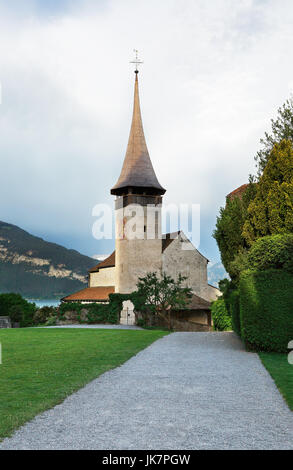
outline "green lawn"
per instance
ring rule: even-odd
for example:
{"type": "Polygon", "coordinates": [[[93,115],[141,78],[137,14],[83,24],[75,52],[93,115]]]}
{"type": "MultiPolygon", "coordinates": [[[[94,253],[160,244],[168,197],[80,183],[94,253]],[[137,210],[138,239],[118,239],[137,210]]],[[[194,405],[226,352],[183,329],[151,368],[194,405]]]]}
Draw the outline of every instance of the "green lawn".
{"type": "Polygon", "coordinates": [[[147,331],[141,330],[65,329],[28,329],[0,329],[0,341],[2,345],[2,366],[0,363],[0,439],[11,434],[14,430],[39,413],[63,401],[67,396],[104,372],[121,364],[156,340],[168,333],[157,330],[147,331]]]}
{"type": "Polygon", "coordinates": [[[258,354],[262,362],[272,377],[281,393],[287,402],[290,409],[293,411],[293,365],[288,363],[288,354],[272,353],[267,353],[263,352],[258,354]]]}

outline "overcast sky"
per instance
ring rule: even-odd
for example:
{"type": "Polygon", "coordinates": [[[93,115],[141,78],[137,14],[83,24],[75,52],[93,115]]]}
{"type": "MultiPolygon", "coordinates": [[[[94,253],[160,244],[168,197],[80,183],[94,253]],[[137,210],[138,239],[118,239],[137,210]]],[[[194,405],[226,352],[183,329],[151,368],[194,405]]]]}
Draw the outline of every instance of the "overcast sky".
{"type": "Polygon", "coordinates": [[[2,85],[2,103],[0,107],[0,155],[1,163],[0,186],[0,220],[15,224],[37,235],[89,255],[112,252],[114,241],[97,241],[92,236],[92,207],[98,203],[114,203],[109,191],[119,176],[126,148],[131,120],[134,76],[130,61],[135,47],[140,51],[144,62],[140,74],[140,94],[145,133],[151,158],[160,183],[167,189],[165,203],[192,203],[201,205],[201,250],[212,262],[220,259],[217,247],[211,236],[219,209],[224,204],[226,194],[247,181],[249,173],[254,173],[254,156],[259,147],[259,140],[270,127],[270,119],[276,115],[277,108],[289,97],[293,87],[293,0],[57,0],[0,0],[0,81],[2,85]]]}

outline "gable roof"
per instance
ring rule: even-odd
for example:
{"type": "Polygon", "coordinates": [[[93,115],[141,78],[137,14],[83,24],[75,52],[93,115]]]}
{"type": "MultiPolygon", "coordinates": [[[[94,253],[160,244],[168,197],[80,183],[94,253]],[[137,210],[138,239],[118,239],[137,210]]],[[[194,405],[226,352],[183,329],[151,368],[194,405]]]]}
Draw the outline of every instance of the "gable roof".
{"type": "Polygon", "coordinates": [[[244,184],[237,188],[226,196],[228,198],[232,200],[236,197],[242,199],[243,194],[248,186],[249,186],[248,184],[244,184]]]}
{"type": "Polygon", "coordinates": [[[104,268],[115,267],[115,251],[113,251],[111,255],[109,255],[106,259],[99,263],[88,271],[89,272],[97,272],[100,270],[98,269],[104,268]]]}
{"type": "Polygon", "coordinates": [[[164,252],[167,247],[173,242],[173,240],[177,239],[179,234],[180,234],[180,230],[178,231],[165,234],[164,238],[162,238],[162,252],[164,252]]]}
{"type": "MultiPolygon", "coordinates": [[[[115,249],[106,259],[99,263],[88,271],[89,273],[98,272],[100,268],[101,269],[106,268],[115,267],[115,249]]],[[[178,231],[169,233],[163,235],[162,242],[162,252],[164,252],[175,239],[178,239],[178,236],[181,232],[181,230],[178,231]]],[[[204,258],[208,260],[204,255],[203,255],[196,249],[197,252],[204,258]]]]}
{"type": "MultiPolygon", "coordinates": [[[[99,263],[88,271],[89,273],[94,272],[98,272],[100,268],[104,268],[115,267],[115,249],[107,258],[99,263]]],[[[176,239],[180,232],[180,231],[177,232],[169,233],[164,236],[167,237],[162,239],[162,252],[171,244],[174,239],[176,239]]]]}
{"type": "Polygon", "coordinates": [[[70,301],[108,301],[109,299],[109,294],[115,292],[115,287],[113,286],[106,286],[104,287],[89,287],[67,296],[61,299],[61,301],[65,302],[70,301]]]}
{"type": "Polygon", "coordinates": [[[211,304],[209,301],[207,301],[199,296],[195,294],[193,294],[191,299],[186,308],[186,309],[191,310],[210,310],[211,304]]]}

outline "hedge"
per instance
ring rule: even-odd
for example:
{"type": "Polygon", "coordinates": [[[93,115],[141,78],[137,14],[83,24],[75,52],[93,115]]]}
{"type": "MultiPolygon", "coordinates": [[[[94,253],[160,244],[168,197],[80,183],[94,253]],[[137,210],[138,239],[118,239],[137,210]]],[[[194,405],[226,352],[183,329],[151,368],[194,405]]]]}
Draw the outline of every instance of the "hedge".
{"type": "Polygon", "coordinates": [[[231,318],[232,328],[234,332],[241,336],[241,332],[240,313],[240,293],[238,289],[230,293],[229,297],[230,307],[230,312],[231,318]]]}
{"type": "Polygon", "coordinates": [[[273,270],[259,271],[246,271],[241,275],[240,282],[240,310],[241,336],[245,343],[247,349],[255,351],[265,351],[286,352],[288,344],[293,338],[293,275],[285,271],[277,269],[273,270]]]}
{"type": "Polygon", "coordinates": [[[223,331],[230,330],[231,328],[231,318],[226,308],[224,299],[220,298],[212,303],[211,307],[211,311],[212,315],[214,329],[218,331],[223,331]]]}
{"type": "Polygon", "coordinates": [[[262,271],[269,269],[283,269],[293,274],[293,234],[289,233],[279,234],[264,237],[257,239],[248,252],[248,269],[255,269],[262,271]]]}

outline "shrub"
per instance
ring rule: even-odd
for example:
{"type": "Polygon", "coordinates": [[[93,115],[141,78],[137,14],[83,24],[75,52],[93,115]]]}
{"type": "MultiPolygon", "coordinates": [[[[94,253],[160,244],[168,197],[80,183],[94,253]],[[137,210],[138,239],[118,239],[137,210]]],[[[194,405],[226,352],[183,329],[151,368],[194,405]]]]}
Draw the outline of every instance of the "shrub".
{"type": "Polygon", "coordinates": [[[116,313],[113,309],[110,304],[92,304],[87,307],[88,314],[87,312],[87,322],[91,324],[94,323],[109,323],[113,324],[117,323],[117,317],[116,313]]]}
{"type": "Polygon", "coordinates": [[[86,322],[91,324],[98,323],[107,323],[114,324],[118,322],[119,302],[116,302],[110,299],[109,304],[105,304],[93,303],[89,304],[73,303],[63,303],[59,306],[58,313],[58,320],[65,320],[67,316],[71,313],[76,314],[72,316],[81,323],[85,323],[86,322]]]}
{"type": "Polygon", "coordinates": [[[57,316],[58,320],[66,320],[66,316],[69,316],[70,312],[74,314],[71,316],[81,323],[85,323],[86,322],[91,324],[98,323],[104,323],[117,324],[119,321],[119,315],[122,309],[122,304],[124,300],[132,300],[136,310],[140,310],[142,306],[142,300],[136,291],[130,294],[122,294],[114,293],[109,295],[109,304],[103,304],[96,303],[86,304],[82,304],[78,302],[64,302],[59,306],[57,316]]]}
{"type": "Polygon", "coordinates": [[[137,323],[136,321],[137,326],[144,328],[147,326],[147,322],[145,318],[138,318],[137,323]]]}
{"type": "Polygon", "coordinates": [[[253,244],[248,253],[248,258],[249,268],[261,270],[274,269],[283,269],[293,273],[293,234],[289,233],[285,234],[280,234],[264,237],[259,239],[253,244]]]}
{"type": "Polygon", "coordinates": [[[240,293],[238,289],[237,289],[232,292],[231,292],[229,300],[230,300],[230,310],[232,328],[234,332],[241,336],[241,332],[240,311],[240,293]]]}
{"type": "Polygon", "coordinates": [[[19,322],[21,327],[33,326],[33,318],[36,311],[36,305],[27,301],[20,294],[10,293],[5,294],[0,294],[0,316],[9,316],[12,322],[19,322]]]}
{"type": "Polygon", "coordinates": [[[223,331],[230,330],[231,328],[231,318],[226,308],[224,299],[220,298],[212,303],[211,310],[214,328],[215,330],[219,331],[223,331]]]}
{"type": "Polygon", "coordinates": [[[288,343],[293,339],[293,298],[292,294],[293,280],[293,275],[283,270],[251,271],[252,270],[242,273],[240,281],[240,310],[241,336],[249,350],[260,351],[265,351],[286,352],[288,343]]]}
{"type": "Polygon", "coordinates": [[[235,282],[226,278],[224,279],[219,281],[219,289],[222,293],[222,297],[220,298],[224,299],[225,304],[226,308],[227,311],[230,312],[230,297],[233,291],[237,288],[237,284],[235,284],[235,282]]]}
{"type": "Polygon", "coordinates": [[[56,321],[57,319],[56,315],[52,315],[54,316],[50,316],[47,320],[45,324],[45,326],[54,326],[56,325],[56,321]]]}
{"type": "Polygon", "coordinates": [[[84,305],[80,303],[76,302],[64,302],[60,304],[58,308],[58,316],[60,317],[64,317],[64,314],[67,312],[71,312],[73,311],[77,313],[80,313],[81,309],[84,308],[84,305]]]}
{"type": "Polygon", "coordinates": [[[250,267],[248,259],[248,250],[242,249],[237,253],[234,259],[230,264],[230,272],[231,276],[235,281],[235,283],[239,283],[240,276],[243,271],[249,269],[250,267]]]}
{"type": "Polygon", "coordinates": [[[34,323],[34,324],[38,325],[39,324],[44,324],[47,322],[48,318],[52,316],[55,312],[55,307],[45,306],[40,308],[34,313],[33,319],[34,323]]]}

